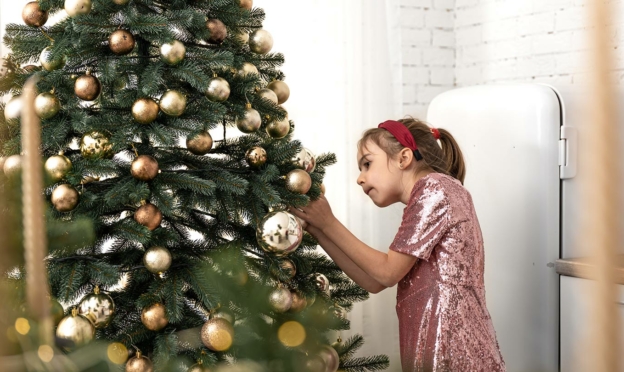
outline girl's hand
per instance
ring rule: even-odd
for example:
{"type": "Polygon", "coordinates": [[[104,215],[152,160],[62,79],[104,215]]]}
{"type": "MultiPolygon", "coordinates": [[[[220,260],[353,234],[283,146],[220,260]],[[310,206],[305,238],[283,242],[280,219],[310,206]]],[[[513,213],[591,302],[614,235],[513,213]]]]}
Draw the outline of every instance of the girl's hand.
{"type": "Polygon", "coordinates": [[[302,219],[314,228],[322,231],[327,227],[334,223],[336,219],[333,214],[330,205],[323,194],[319,199],[310,202],[307,206],[299,208],[290,207],[290,212],[302,219]]]}

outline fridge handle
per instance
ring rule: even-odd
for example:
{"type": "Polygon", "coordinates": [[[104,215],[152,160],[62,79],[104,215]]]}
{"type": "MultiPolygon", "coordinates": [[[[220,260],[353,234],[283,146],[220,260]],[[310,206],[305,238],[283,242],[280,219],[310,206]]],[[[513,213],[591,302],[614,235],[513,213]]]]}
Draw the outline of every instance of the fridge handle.
{"type": "Polygon", "coordinates": [[[575,127],[561,126],[561,135],[559,143],[559,155],[560,179],[569,179],[575,177],[577,172],[577,166],[578,134],[575,127]]]}

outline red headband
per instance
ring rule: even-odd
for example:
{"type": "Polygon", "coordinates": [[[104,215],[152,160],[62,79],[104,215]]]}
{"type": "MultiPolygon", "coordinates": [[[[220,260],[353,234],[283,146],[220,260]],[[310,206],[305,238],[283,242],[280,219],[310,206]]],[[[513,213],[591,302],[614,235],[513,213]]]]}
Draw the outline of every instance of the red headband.
{"type": "Polygon", "coordinates": [[[413,136],[406,126],[398,121],[388,120],[378,125],[378,127],[386,130],[390,132],[398,141],[402,145],[414,151],[419,150],[413,136]]]}

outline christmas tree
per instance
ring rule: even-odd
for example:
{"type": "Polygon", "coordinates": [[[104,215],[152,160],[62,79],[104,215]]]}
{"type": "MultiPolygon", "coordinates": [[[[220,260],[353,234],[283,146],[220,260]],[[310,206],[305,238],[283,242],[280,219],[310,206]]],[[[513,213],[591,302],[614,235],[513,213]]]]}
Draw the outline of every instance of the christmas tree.
{"type": "MultiPolygon", "coordinates": [[[[282,371],[359,371],[387,369],[387,356],[353,357],[363,340],[359,335],[331,346],[335,331],[349,329],[346,313],[355,301],[365,300],[369,294],[347,278],[331,260],[316,252],[316,241],[303,230],[301,221],[286,211],[289,206],[302,206],[322,194],[325,168],[335,162],[334,154],[315,155],[291,137],[294,127],[282,105],[291,94],[280,67],[285,57],[272,51],[272,35],[262,28],[263,10],[252,7],[252,0],[39,0],[25,5],[22,24],[8,24],[4,41],[11,51],[0,74],[0,93],[12,96],[1,108],[3,171],[10,182],[19,182],[21,91],[28,77],[39,77],[35,111],[41,119],[43,155],[48,183],[45,190],[51,221],[88,221],[94,226],[95,242],[87,244],[51,244],[47,261],[51,295],[64,305],[64,316],[56,327],[56,345],[69,353],[80,353],[88,343],[106,342],[125,355],[121,360],[127,371],[171,370],[198,371],[229,364],[251,370],[282,371]],[[45,26],[49,14],[65,9],[68,17],[51,26],[45,26]]],[[[24,279],[24,267],[12,271],[11,280],[24,279]]]]}

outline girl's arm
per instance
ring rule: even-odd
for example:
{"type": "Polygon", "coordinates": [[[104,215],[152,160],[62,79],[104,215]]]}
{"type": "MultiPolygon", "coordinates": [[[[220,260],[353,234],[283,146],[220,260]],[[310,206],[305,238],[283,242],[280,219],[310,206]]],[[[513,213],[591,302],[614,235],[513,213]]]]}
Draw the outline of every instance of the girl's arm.
{"type": "Polygon", "coordinates": [[[329,255],[338,266],[354,281],[361,287],[371,293],[377,293],[387,288],[371,277],[358,266],[347,256],[320,230],[309,224],[306,230],[315,237],[321,246],[329,255]]]}

